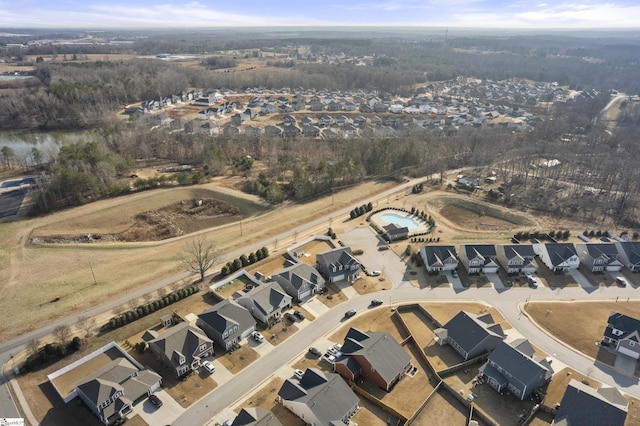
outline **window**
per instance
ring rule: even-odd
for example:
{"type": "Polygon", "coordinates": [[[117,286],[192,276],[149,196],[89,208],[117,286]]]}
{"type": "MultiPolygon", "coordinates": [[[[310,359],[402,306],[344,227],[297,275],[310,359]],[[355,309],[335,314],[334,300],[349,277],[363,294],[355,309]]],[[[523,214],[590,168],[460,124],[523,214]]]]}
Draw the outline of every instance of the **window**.
{"type": "Polygon", "coordinates": [[[203,344],[200,346],[200,350],[201,352],[206,350],[207,348],[207,344],[205,344],[207,343],[203,344]]]}

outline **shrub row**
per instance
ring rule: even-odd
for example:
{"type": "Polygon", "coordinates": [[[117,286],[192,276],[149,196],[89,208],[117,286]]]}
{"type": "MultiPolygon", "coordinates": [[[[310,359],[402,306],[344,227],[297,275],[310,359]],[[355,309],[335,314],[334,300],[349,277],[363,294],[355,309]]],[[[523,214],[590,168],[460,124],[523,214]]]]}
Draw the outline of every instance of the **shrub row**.
{"type": "Polygon", "coordinates": [[[562,230],[545,232],[541,231],[533,230],[535,231],[520,231],[515,234],[514,238],[520,241],[522,240],[533,239],[541,240],[554,239],[558,240],[559,239],[565,240],[569,238],[570,234],[570,230],[562,230]]]}
{"type": "Polygon", "coordinates": [[[103,327],[103,330],[115,329],[123,326],[145,316],[185,298],[199,291],[198,286],[193,285],[188,287],[180,289],[154,301],[141,305],[132,310],[127,311],[117,316],[112,317],[107,324],[103,327]]]}
{"type": "Polygon", "coordinates": [[[412,187],[412,194],[417,194],[423,192],[424,186],[421,182],[420,184],[417,184],[412,187]]]}
{"type": "Polygon", "coordinates": [[[224,277],[230,274],[239,270],[244,267],[248,266],[268,257],[269,252],[267,247],[263,247],[255,252],[248,255],[242,255],[234,260],[229,262],[221,268],[220,275],[224,277]]]}
{"type": "Polygon", "coordinates": [[[82,344],[81,339],[77,336],[65,345],[59,344],[48,343],[39,349],[35,355],[29,356],[23,365],[23,369],[27,371],[33,371],[38,366],[61,359],[79,350],[82,344]]]}
{"type": "Polygon", "coordinates": [[[364,204],[351,210],[350,215],[351,219],[354,219],[358,217],[363,215],[368,212],[372,212],[373,206],[371,202],[367,203],[369,204],[364,204]]]}

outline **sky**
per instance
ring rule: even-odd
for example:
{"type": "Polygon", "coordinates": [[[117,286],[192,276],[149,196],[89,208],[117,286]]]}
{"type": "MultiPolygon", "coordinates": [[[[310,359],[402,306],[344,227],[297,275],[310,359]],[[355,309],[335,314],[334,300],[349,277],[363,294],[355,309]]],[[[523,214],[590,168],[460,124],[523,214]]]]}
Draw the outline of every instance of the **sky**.
{"type": "Polygon", "coordinates": [[[430,27],[519,28],[524,29],[547,28],[570,29],[601,28],[640,29],[640,0],[585,1],[557,0],[540,1],[532,0],[505,1],[501,0],[197,0],[0,0],[0,28],[78,28],[85,29],[128,28],[201,28],[275,26],[403,26],[430,27]]]}

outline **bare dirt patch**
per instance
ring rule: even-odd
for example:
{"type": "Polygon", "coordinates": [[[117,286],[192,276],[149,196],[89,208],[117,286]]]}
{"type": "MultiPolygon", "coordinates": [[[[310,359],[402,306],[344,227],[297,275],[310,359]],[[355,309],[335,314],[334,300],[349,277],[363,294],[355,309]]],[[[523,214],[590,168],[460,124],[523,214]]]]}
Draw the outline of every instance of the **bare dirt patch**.
{"type": "Polygon", "coordinates": [[[597,358],[599,354],[599,347],[596,343],[601,341],[609,315],[614,311],[637,318],[640,307],[640,302],[622,300],[617,303],[613,301],[583,302],[572,301],[568,302],[529,302],[524,308],[525,312],[540,326],[549,332],[559,340],[593,358],[597,358]],[[581,327],[566,327],[566,324],[581,324],[581,327]]]}

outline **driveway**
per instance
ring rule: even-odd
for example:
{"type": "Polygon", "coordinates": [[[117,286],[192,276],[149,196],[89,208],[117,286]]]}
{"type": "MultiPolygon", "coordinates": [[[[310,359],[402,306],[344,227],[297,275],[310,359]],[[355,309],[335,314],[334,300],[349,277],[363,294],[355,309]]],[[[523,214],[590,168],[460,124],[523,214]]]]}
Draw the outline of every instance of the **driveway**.
{"type": "Polygon", "coordinates": [[[635,369],[636,369],[637,360],[633,358],[620,353],[618,353],[615,360],[614,367],[615,371],[626,376],[634,378],[635,369]]]}
{"type": "Polygon", "coordinates": [[[444,273],[448,281],[456,292],[463,291],[466,289],[463,285],[459,277],[453,277],[452,272],[450,271],[445,271],[444,273]]]}
{"type": "Polygon", "coordinates": [[[575,270],[569,270],[569,273],[572,277],[582,288],[587,290],[592,291],[597,288],[584,276],[578,270],[574,269],[575,270]]]}
{"type": "Polygon", "coordinates": [[[163,425],[170,424],[177,419],[180,415],[184,413],[185,409],[180,406],[166,391],[162,390],[154,393],[163,403],[162,407],[156,408],[147,398],[133,407],[133,413],[140,415],[147,424],[152,425],[163,425]]]}
{"type": "Polygon", "coordinates": [[[407,265],[391,250],[378,251],[378,247],[382,246],[387,244],[369,227],[357,227],[351,229],[344,233],[341,233],[340,238],[342,242],[353,250],[361,249],[365,252],[361,255],[357,256],[358,260],[366,267],[368,271],[379,270],[389,278],[398,287],[409,282],[404,281],[407,265]]]}
{"type": "Polygon", "coordinates": [[[506,290],[506,288],[503,283],[498,274],[496,273],[486,273],[487,278],[493,286],[496,291],[502,291],[506,290]]]}

